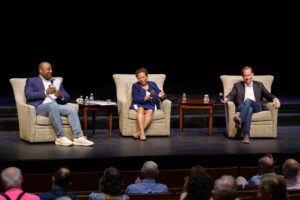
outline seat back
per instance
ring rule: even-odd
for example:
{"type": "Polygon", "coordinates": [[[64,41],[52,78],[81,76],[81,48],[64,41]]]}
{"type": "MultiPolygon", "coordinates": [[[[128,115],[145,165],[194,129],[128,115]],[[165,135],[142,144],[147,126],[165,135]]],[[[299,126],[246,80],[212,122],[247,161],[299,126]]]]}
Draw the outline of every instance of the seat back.
{"type": "Polygon", "coordinates": [[[10,81],[11,84],[13,89],[15,101],[16,101],[16,105],[22,104],[26,104],[25,91],[26,78],[11,78],[10,81]]]}
{"type": "MultiPolygon", "coordinates": [[[[243,80],[242,76],[230,75],[221,75],[220,78],[222,82],[223,86],[223,89],[224,97],[228,95],[231,91],[233,87],[236,82],[243,81],[243,80]]],[[[266,89],[270,92],[271,92],[271,88],[273,80],[274,80],[274,76],[270,75],[255,75],[253,78],[253,80],[258,81],[263,83],[266,89]]]]}
{"type": "MultiPolygon", "coordinates": [[[[128,106],[131,104],[132,100],[132,93],[131,95],[132,90],[132,86],[136,81],[137,83],[137,79],[135,74],[114,74],[113,77],[114,80],[116,85],[117,95],[117,99],[123,101],[123,102],[127,102],[128,106]]],[[[152,81],[156,83],[159,89],[163,90],[163,86],[166,76],[165,74],[148,74],[148,81],[152,81]]]]}

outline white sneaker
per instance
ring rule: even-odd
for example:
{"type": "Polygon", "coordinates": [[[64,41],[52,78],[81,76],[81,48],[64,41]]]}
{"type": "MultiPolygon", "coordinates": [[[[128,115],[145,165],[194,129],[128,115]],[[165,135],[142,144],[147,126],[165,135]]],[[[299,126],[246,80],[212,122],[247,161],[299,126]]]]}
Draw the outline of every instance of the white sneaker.
{"type": "Polygon", "coordinates": [[[71,140],[64,136],[62,137],[60,137],[56,138],[55,143],[57,145],[67,146],[71,146],[73,143],[71,140]]]}
{"type": "Polygon", "coordinates": [[[82,136],[81,137],[75,138],[74,139],[74,140],[73,144],[76,145],[86,146],[90,146],[94,144],[94,142],[87,140],[86,137],[82,136]]]}

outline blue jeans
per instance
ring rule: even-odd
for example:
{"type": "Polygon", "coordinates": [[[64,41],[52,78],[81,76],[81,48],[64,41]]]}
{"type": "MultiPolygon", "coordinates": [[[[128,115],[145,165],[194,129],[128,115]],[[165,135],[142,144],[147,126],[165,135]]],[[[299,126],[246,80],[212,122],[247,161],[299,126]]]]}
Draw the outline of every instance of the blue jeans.
{"type": "Polygon", "coordinates": [[[248,135],[250,134],[250,130],[252,115],[254,113],[261,112],[262,110],[262,105],[250,99],[246,99],[243,104],[240,105],[237,110],[241,113],[240,114],[239,117],[242,119],[243,123],[243,133],[244,135],[248,135]]]}
{"type": "Polygon", "coordinates": [[[39,115],[49,117],[53,127],[56,133],[57,137],[65,136],[60,116],[67,116],[75,138],[77,138],[83,136],[83,134],[77,112],[75,106],[74,106],[70,104],[61,105],[56,103],[57,102],[52,102],[50,103],[42,104],[38,106],[37,111],[37,115],[39,115]]]}

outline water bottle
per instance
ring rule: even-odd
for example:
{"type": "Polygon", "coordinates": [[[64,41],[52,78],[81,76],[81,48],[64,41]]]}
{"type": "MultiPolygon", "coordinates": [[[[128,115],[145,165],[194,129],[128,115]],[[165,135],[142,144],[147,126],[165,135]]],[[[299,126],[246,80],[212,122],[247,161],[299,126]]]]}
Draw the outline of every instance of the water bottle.
{"type": "Polygon", "coordinates": [[[93,93],[90,93],[90,100],[89,98],[90,101],[94,101],[94,97],[93,93]]]}
{"type": "Polygon", "coordinates": [[[79,104],[84,104],[84,100],[82,94],[79,99],[79,103],[78,101],[79,104]]]}
{"type": "Polygon", "coordinates": [[[183,93],[182,98],[182,102],[186,102],[187,98],[186,99],[186,95],[187,94],[183,93]]]}
{"type": "Polygon", "coordinates": [[[206,94],[204,96],[204,103],[209,103],[210,99],[209,101],[209,96],[210,95],[206,94]]]}
{"type": "Polygon", "coordinates": [[[84,104],[85,102],[85,105],[89,105],[89,100],[88,96],[86,96],[85,100],[84,104]]]}

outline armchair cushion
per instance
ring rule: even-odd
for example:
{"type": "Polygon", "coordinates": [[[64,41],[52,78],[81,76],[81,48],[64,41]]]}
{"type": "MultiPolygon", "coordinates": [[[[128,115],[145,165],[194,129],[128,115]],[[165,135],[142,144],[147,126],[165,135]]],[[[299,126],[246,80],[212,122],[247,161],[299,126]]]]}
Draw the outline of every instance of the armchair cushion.
{"type": "MultiPolygon", "coordinates": [[[[47,125],[47,126],[51,125],[51,121],[50,121],[49,117],[41,116],[42,115],[37,115],[37,124],[40,125],[47,125]]],[[[63,125],[68,125],[69,123],[68,118],[64,116],[62,116],[61,119],[63,125]]]]}

